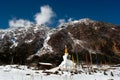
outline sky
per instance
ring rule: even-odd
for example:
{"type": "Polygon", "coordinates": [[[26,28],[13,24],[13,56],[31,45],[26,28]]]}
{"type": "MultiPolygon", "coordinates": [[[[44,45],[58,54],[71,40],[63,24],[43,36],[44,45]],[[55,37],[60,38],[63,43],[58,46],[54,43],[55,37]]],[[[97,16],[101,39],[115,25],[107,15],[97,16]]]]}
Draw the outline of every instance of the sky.
{"type": "Polygon", "coordinates": [[[0,0],[0,29],[5,29],[11,27],[25,26],[29,26],[32,23],[41,24],[45,24],[49,26],[55,27],[61,23],[67,22],[73,20],[78,20],[84,18],[89,18],[93,20],[102,21],[112,23],[119,25],[120,25],[120,0],[0,0]]]}

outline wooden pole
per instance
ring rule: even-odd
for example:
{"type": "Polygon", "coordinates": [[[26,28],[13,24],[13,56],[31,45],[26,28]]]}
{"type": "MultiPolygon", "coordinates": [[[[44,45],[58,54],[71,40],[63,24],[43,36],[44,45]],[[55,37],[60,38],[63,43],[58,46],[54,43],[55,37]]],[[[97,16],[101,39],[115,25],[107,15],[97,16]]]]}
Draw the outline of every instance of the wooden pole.
{"type": "Polygon", "coordinates": [[[90,59],[91,65],[90,63],[91,66],[90,67],[92,71],[92,56],[90,51],[90,59]]]}
{"type": "Polygon", "coordinates": [[[98,55],[96,51],[96,64],[98,67],[98,55]]]}
{"type": "Polygon", "coordinates": [[[86,52],[86,64],[88,67],[88,56],[86,52]]]}

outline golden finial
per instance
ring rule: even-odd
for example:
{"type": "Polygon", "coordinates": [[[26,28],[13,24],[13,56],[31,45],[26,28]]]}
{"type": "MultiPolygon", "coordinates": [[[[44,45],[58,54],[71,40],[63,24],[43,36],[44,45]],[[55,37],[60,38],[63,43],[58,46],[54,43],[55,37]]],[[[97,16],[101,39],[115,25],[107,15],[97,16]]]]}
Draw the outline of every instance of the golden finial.
{"type": "Polygon", "coordinates": [[[68,50],[66,44],[65,47],[65,54],[68,54],[68,50]]]}

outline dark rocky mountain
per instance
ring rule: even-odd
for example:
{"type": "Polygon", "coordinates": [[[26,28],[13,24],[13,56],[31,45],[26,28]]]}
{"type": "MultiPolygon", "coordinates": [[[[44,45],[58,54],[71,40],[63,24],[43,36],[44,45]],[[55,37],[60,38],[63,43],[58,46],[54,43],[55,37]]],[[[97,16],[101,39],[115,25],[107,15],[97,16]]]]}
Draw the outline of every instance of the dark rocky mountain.
{"type": "Polygon", "coordinates": [[[43,47],[43,44],[47,34],[50,29],[44,25],[38,26],[32,25],[29,27],[25,27],[13,28],[5,30],[0,30],[0,63],[7,63],[5,64],[16,63],[14,64],[18,63],[23,64],[28,63],[26,62],[28,57],[31,55],[36,53],[39,49],[43,47]]]}
{"type": "Polygon", "coordinates": [[[108,23],[95,21],[91,20],[86,18],[87,19],[83,19],[76,21],[71,21],[71,22],[59,25],[57,28],[51,29],[43,25],[43,26],[32,26],[28,28],[21,28],[6,30],[3,31],[2,29],[0,32],[1,35],[0,40],[0,63],[14,63],[25,64],[35,62],[48,62],[52,63],[56,65],[59,65],[62,60],[62,57],[64,53],[64,46],[67,45],[69,52],[70,55],[74,55],[75,62],[76,61],[83,62],[86,60],[85,57],[87,54],[91,54],[92,56],[93,63],[95,63],[98,58],[98,63],[106,63],[104,62],[111,63],[119,63],[120,61],[120,27],[116,25],[108,23]]]}

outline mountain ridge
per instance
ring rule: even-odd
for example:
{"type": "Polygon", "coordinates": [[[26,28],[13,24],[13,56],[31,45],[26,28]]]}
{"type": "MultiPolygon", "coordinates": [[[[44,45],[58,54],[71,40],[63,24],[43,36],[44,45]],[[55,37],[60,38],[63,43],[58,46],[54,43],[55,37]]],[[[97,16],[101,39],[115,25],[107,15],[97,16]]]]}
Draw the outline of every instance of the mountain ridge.
{"type": "MultiPolygon", "coordinates": [[[[72,21],[67,23],[61,24],[56,28],[50,28],[44,25],[32,25],[31,27],[23,28],[24,27],[19,28],[4,30],[0,30],[0,35],[1,33],[0,40],[0,46],[2,46],[0,49],[0,56],[1,54],[0,62],[3,63],[9,63],[7,64],[14,63],[26,64],[29,63],[42,61],[45,62],[50,62],[57,65],[62,61],[62,56],[64,53],[64,46],[67,45],[68,47],[69,53],[74,55],[76,57],[75,53],[78,53],[79,57],[79,58],[81,61],[85,61],[84,56],[89,53],[90,53],[94,54],[91,56],[95,57],[94,53],[95,54],[98,53],[100,57],[101,56],[104,56],[110,58],[112,62],[118,63],[120,61],[119,56],[120,58],[120,34],[119,36],[120,27],[116,25],[109,23],[102,22],[91,20],[87,18],[83,19],[81,19],[77,21],[72,21]],[[84,58],[80,57],[83,56],[84,58]],[[2,59],[5,58],[6,60],[2,59]]],[[[96,58],[92,60],[94,61],[97,59],[96,58]]],[[[100,58],[99,63],[101,59],[102,61],[102,58],[100,58]]]]}

